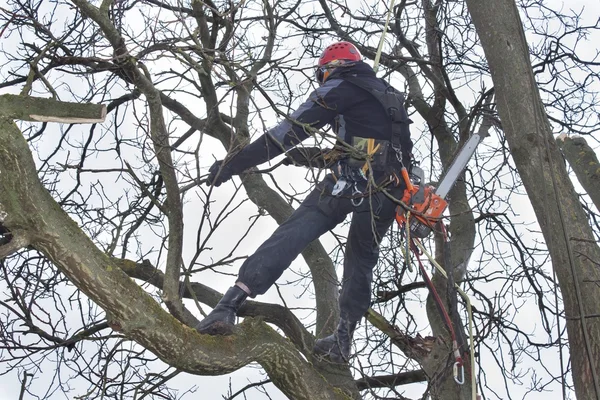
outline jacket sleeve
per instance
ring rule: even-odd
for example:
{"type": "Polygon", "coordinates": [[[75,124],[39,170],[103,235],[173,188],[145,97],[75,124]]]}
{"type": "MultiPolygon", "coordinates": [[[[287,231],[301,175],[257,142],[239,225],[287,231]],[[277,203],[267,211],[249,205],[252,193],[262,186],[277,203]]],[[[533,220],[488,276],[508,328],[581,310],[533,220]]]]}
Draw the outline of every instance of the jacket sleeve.
{"type": "Polygon", "coordinates": [[[344,96],[342,96],[340,87],[343,83],[342,79],[332,79],[311,93],[306,101],[294,112],[290,116],[268,131],[231,158],[228,164],[234,174],[239,174],[249,168],[263,163],[277,156],[294,147],[313,134],[319,129],[334,121],[335,116],[343,112],[344,106],[344,96]]]}

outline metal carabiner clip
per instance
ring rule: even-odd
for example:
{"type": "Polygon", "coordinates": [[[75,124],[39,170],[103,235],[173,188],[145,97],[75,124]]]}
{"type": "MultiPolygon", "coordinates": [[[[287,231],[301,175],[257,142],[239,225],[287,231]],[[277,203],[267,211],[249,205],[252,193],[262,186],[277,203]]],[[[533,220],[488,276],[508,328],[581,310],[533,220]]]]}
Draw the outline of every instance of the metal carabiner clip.
{"type": "Polygon", "coordinates": [[[332,195],[337,197],[338,196],[349,186],[349,184],[344,177],[340,177],[337,181],[332,190],[332,195]]]}
{"type": "Polygon", "coordinates": [[[401,147],[397,147],[392,144],[391,146],[394,151],[396,158],[397,162],[398,160],[402,166],[404,166],[403,161],[403,157],[401,149],[401,147]]]}
{"type": "Polygon", "coordinates": [[[357,207],[361,205],[364,200],[364,198],[363,194],[359,189],[358,191],[357,186],[354,182],[352,195],[351,200],[351,202],[354,207],[357,207]],[[360,195],[360,197],[353,197],[356,195],[360,195]]]}
{"type": "Polygon", "coordinates": [[[465,381],[464,365],[458,361],[454,363],[453,370],[453,374],[455,382],[460,385],[463,385],[465,381]]]}

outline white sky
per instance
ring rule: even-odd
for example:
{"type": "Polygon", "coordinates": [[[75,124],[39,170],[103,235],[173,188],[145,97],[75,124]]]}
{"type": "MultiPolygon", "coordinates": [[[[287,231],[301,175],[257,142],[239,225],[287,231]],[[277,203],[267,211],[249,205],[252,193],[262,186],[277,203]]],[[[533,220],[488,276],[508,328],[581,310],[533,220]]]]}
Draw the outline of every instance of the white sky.
{"type": "MultiPolygon", "coordinates": [[[[197,394],[189,398],[217,399],[226,394],[230,381],[234,392],[248,383],[264,379],[264,374],[257,367],[248,367],[229,375],[214,377],[201,377],[182,374],[173,380],[173,385],[184,390],[194,386],[198,387],[197,394]]],[[[248,201],[236,212],[237,218],[226,221],[213,238],[213,243],[231,243],[234,237],[241,234],[238,225],[248,217],[256,214],[256,207],[248,201]]],[[[190,238],[185,242],[184,257],[188,262],[195,250],[195,236],[200,217],[197,212],[198,203],[191,193],[186,197],[189,201],[185,209],[186,237],[190,238]]],[[[272,233],[276,226],[275,222],[269,218],[261,218],[251,234],[242,243],[238,250],[237,254],[250,254],[272,233]]],[[[274,174],[279,184],[286,189],[292,183],[297,190],[301,186],[304,190],[310,186],[302,179],[306,172],[289,167],[281,169],[274,174]]],[[[0,376],[0,398],[18,398],[20,387],[16,373],[0,376]]],[[[577,9],[586,4],[586,11],[583,16],[593,23],[600,14],[599,6],[596,1],[568,1],[568,8],[577,9]]],[[[224,292],[233,282],[234,278],[208,273],[202,275],[202,282],[224,292]]],[[[518,316],[520,326],[533,332],[536,326],[527,327],[531,320],[530,315],[536,315],[538,306],[533,302],[523,303],[518,316]]],[[[286,303],[292,307],[309,307],[313,302],[312,296],[296,297],[300,295],[300,287],[286,292],[286,303]]],[[[520,212],[516,219],[521,218],[524,223],[532,222],[533,214],[526,199],[515,195],[513,207],[520,212]]],[[[233,185],[229,183],[217,189],[212,196],[217,205],[224,204],[233,194],[233,185]]],[[[297,279],[295,271],[306,271],[306,267],[302,259],[298,259],[278,282],[282,283],[297,279]]],[[[205,156],[212,152],[216,158],[222,158],[224,154],[221,145],[214,140],[206,137],[205,156]]],[[[52,377],[54,365],[49,364],[40,366],[44,373],[36,375],[36,385],[43,387],[44,382],[52,377]]],[[[581,47],[581,53],[591,57],[598,48],[600,37],[597,32],[595,37],[588,39],[588,46],[581,47]]],[[[423,312],[423,304],[413,303],[415,314],[423,316],[418,322],[423,334],[428,334],[428,326],[423,312]]],[[[410,398],[417,398],[423,393],[423,384],[408,386],[404,395],[410,398]]],[[[277,291],[273,287],[269,292],[256,300],[266,302],[280,302],[277,291]]],[[[499,371],[494,369],[488,372],[488,381],[495,381],[501,394],[503,385],[499,371]]],[[[527,392],[528,381],[524,381],[522,387],[512,387],[511,394],[518,399],[527,392]]],[[[330,250],[337,244],[331,234],[326,234],[322,239],[322,243],[330,250]]],[[[269,394],[273,400],[286,399],[277,389],[270,385],[269,394]]],[[[267,399],[265,395],[253,390],[248,393],[247,398],[252,400],[267,399]]],[[[210,254],[216,258],[229,251],[226,247],[218,247],[210,254]]],[[[419,121],[415,121],[413,137],[418,136],[425,127],[419,121]]],[[[129,183],[116,180],[112,189],[122,191],[129,183]]],[[[550,364],[545,367],[558,369],[558,358],[549,356],[550,364]]],[[[548,394],[531,394],[525,398],[535,400],[548,398],[548,394]]],[[[17,45],[14,35],[10,40],[1,42],[4,47],[17,45]]],[[[212,162],[212,157],[204,156],[205,164],[201,168],[207,168],[212,162]]],[[[231,272],[236,273],[240,263],[232,265],[231,272]]],[[[490,138],[483,147],[493,145],[493,138],[490,138]]],[[[482,354],[482,362],[486,364],[486,359],[490,354],[482,354]]],[[[57,393],[51,399],[67,398],[57,393]]],[[[479,255],[474,254],[471,262],[477,262],[479,255]]],[[[536,238],[532,235],[525,239],[533,242],[536,238]]],[[[544,329],[536,329],[537,335],[542,335],[544,329]]],[[[554,392],[552,398],[558,398],[560,393],[554,392]]],[[[346,228],[340,227],[335,232],[343,232],[346,228]]],[[[98,159],[98,165],[107,160],[98,159]]],[[[490,398],[494,398],[491,393],[486,393],[490,398]]],[[[536,368],[535,364],[529,364],[532,368],[536,368]]],[[[255,126],[258,132],[261,126],[255,126]]],[[[495,290],[491,284],[489,290],[495,290]]],[[[85,137],[85,130],[80,137],[85,137]]],[[[302,316],[306,312],[298,312],[302,316]]],[[[191,302],[188,306],[193,309],[191,302]]]]}

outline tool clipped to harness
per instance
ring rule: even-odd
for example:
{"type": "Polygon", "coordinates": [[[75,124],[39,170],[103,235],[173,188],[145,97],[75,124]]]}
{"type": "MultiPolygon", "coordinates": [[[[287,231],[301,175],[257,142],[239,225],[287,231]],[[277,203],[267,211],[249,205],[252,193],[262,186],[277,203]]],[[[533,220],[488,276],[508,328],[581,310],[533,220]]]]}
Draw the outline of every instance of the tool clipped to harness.
{"type": "Polygon", "coordinates": [[[342,175],[337,181],[332,190],[332,194],[333,196],[337,196],[341,194],[346,188],[350,186],[350,184],[342,175]]]}
{"type": "Polygon", "coordinates": [[[351,202],[354,207],[358,207],[362,204],[364,200],[364,196],[362,191],[358,189],[357,183],[355,182],[353,186],[353,190],[351,200],[351,202]]]}
{"type": "Polygon", "coordinates": [[[366,185],[367,178],[362,169],[350,166],[346,160],[340,160],[333,169],[333,172],[337,179],[336,184],[332,187],[331,195],[338,197],[342,196],[347,189],[351,188],[353,190],[349,194],[352,205],[356,207],[361,205],[365,197],[364,190],[360,190],[360,185],[366,185]]]}

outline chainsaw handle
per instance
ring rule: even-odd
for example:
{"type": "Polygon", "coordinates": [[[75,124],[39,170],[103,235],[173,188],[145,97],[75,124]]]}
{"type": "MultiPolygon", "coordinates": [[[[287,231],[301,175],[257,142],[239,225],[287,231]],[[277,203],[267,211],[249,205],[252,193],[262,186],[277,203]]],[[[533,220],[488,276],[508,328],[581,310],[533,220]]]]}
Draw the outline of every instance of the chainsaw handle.
{"type": "Polygon", "coordinates": [[[406,189],[411,193],[412,193],[414,189],[412,181],[411,181],[407,170],[406,167],[402,167],[401,170],[401,174],[404,181],[406,185],[406,189]]]}

